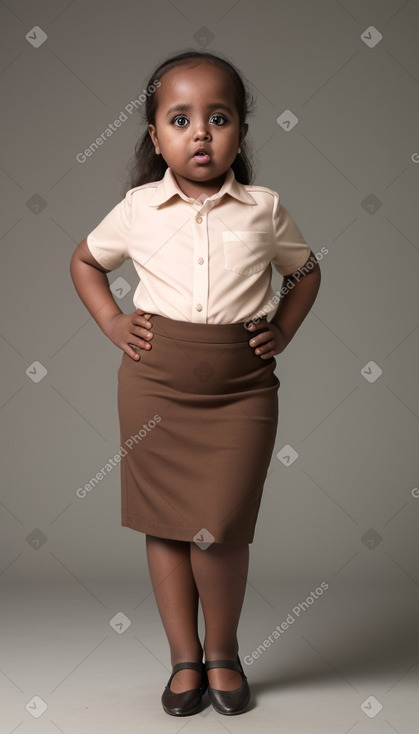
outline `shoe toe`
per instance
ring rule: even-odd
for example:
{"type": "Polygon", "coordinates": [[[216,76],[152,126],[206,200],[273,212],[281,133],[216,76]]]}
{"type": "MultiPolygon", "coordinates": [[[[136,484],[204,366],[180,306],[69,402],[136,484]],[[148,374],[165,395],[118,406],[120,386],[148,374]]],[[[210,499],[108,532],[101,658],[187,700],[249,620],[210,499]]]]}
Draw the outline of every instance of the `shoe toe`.
{"type": "Polygon", "coordinates": [[[174,716],[187,716],[198,712],[200,708],[202,696],[207,688],[208,682],[205,667],[203,663],[189,662],[182,662],[177,664],[173,667],[171,676],[165,688],[161,697],[161,703],[165,712],[174,716]],[[178,693],[174,692],[169,688],[174,675],[177,671],[186,668],[197,670],[201,672],[201,684],[199,687],[178,693]]]}
{"type": "Polygon", "coordinates": [[[180,693],[175,693],[166,687],[161,698],[162,705],[166,713],[176,716],[186,716],[197,712],[200,706],[203,693],[202,694],[202,689],[193,689],[180,693]]]}
{"type": "Polygon", "coordinates": [[[220,713],[231,715],[242,713],[247,706],[250,700],[250,691],[247,679],[244,679],[241,686],[237,689],[230,691],[224,691],[211,688],[208,688],[208,692],[210,700],[214,708],[220,713]]]}

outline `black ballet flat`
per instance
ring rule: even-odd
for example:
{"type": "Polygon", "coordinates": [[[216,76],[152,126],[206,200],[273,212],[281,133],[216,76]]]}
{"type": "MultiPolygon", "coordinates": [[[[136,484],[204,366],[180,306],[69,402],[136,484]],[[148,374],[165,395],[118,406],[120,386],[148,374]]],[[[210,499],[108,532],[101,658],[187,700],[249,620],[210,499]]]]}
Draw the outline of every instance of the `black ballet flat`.
{"type": "Polygon", "coordinates": [[[206,669],[204,663],[188,662],[177,663],[173,668],[172,672],[161,698],[162,705],[165,712],[174,716],[187,716],[197,713],[201,707],[201,699],[207,688],[208,684],[206,669]],[[170,685],[174,676],[179,670],[189,668],[201,673],[202,677],[201,687],[188,690],[180,693],[176,693],[170,690],[170,685]]]}
{"type": "Polygon", "coordinates": [[[240,687],[234,690],[228,691],[224,691],[212,688],[208,685],[208,695],[212,705],[217,712],[226,715],[233,715],[242,713],[246,708],[250,700],[250,691],[247,679],[242,667],[239,656],[237,654],[237,661],[231,660],[226,660],[206,661],[205,665],[207,671],[213,668],[223,667],[238,671],[242,676],[242,683],[240,687]]]}

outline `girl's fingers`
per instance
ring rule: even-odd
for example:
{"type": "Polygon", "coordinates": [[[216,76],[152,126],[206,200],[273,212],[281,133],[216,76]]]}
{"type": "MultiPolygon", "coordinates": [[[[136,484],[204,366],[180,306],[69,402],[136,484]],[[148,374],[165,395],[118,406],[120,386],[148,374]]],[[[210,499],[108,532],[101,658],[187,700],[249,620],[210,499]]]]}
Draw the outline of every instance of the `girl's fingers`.
{"type": "Polygon", "coordinates": [[[142,313],[141,309],[137,309],[135,313],[136,316],[146,320],[148,323],[148,321],[151,317],[151,315],[147,313],[142,313]]]}
{"type": "Polygon", "coordinates": [[[275,340],[267,336],[268,332],[264,332],[264,333],[254,339],[251,340],[250,346],[255,349],[255,354],[259,356],[264,355],[270,351],[274,352],[275,346],[275,340]],[[254,340],[254,344],[252,343],[254,340]]]}
{"type": "Polygon", "coordinates": [[[141,351],[146,350],[144,351],[148,351],[152,348],[149,343],[142,340],[139,340],[143,342],[140,344],[136,344],[132,342],[128,343],[126,351],[128,355],[137,361],[141,358],[141,351]]]}
{"type": "Polygon", "coordinates": [[[267,342],[272,341],[272,333],[270,337],[268,332],[264,332],[257,336],[252,338],[249,343],[251,347],[261,346],[267,342]]]}
{"type": "Polygon", "coordinates": [[[137,327],[137,329],[131,333],[133,334],[131,335],[135,336],[140,339],[142,346],[144,343],[148,344],[149,342],[153,337],[153,333],[152,331],[148,331],[145,327],[137,327]]]}
{"type": "Polygon", "coordinates": [[[148,331],[145,327],[141,327],[137,325],[133,325],[133,327],[130,331],[128,338],[132,339],[132,344],[143,349],[150,350],[151,346],[150,342],[154,336],[152,331],[148,331]]]}
{"type": "Polygon", "coordinates": [[[132,324],[131,333],[136,336],[150,339],[153,335],[152,331],[150,331],[151,323],[147,321],[144,317],[134,315],[131,322],[132,324]]]}
{"type": "Polygon", "coordinates": [[[147,350],[151,349],[151,345],[149,342],[142,339],[139,339],[139,343],[134,343],[134,346],[140,349],[144,349],[147,350]]]}
{"type": "Polygon", "coordinates": [[[137,351],[134,350],[132,344],[128,344],[127,349],[124,350],[127,355],[133,359],[133,360],[138,361],[140,360],[140,356],[137,351]]]}
{"type": "Polygon", "coordinates": [[[136,325],[141,326],[146,328],[150,328],[151,324],[149,320],[142,316],[134,314],[132,320],[133,325],[136,325]]]}

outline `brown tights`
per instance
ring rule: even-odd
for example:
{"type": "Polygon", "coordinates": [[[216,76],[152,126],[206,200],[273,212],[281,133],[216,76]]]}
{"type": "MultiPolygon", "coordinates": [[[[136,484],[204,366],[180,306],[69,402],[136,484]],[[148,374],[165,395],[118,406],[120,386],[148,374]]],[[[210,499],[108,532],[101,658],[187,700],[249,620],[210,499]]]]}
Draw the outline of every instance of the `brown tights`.
{"type": "MultiPolygon", "coordinates": [[[[178,662],[201,662],[204,650],[206,660],[227,659],[235,660],[238,652],[237,629],[244,598],[249,564],[249,544],[236,545],[213,543],[204,551],[195,542],[171,540],[146,535],[146,549],[149,571],[158,609],[170,647],[172,668],[178,662]],[[203,647],[199,639],[197,619],[199,598],[201,603],[205,624],[205,637],[203,647]]],[[[224,668],[216,668],[208,671],[209,686],[223,690],[232,690],[241,686],[242,680],[240,673],[224,668]]],[[[173,692],[178,693],[200,686],[200,673],[189,668],[176,672],[170,687],[173,692]]]]}

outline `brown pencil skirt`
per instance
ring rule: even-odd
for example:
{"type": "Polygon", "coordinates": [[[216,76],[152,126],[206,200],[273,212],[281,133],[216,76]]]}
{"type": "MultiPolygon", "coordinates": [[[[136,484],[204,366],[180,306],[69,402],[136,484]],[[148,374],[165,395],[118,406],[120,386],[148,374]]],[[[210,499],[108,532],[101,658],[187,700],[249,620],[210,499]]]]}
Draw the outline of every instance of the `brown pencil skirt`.
{"type": "Polygon", "coordinates": [[[118,404],[121,444],[121,525],[148,534],[163,538],[195,542],[204,549],[212,543],[252,543],[264,484],[271,459],[278,426],[278,390],[280,382],[275,373],[276,357],[263,360],[248,343],[251,337],[268,327],[264,318],[255,332],[249,332],[245,322],[230,324],[203,324],[175,320],[151,314],[153,336],[150,350],[136,348],[142,359],[135,361],[124,352],[118,372],[118,404]]]}

